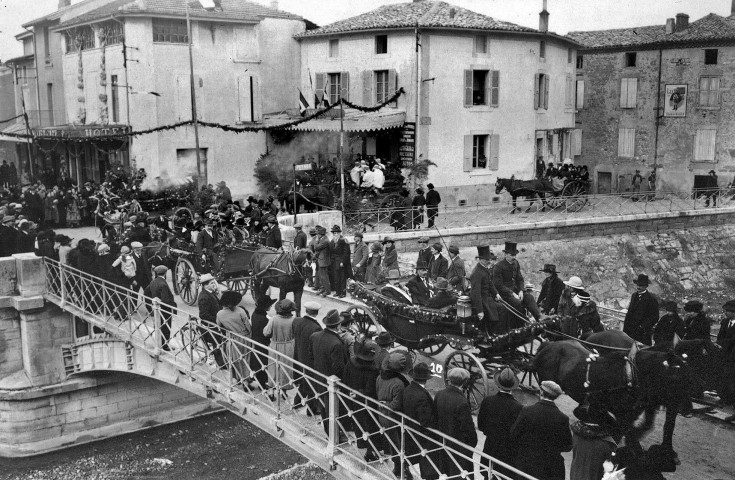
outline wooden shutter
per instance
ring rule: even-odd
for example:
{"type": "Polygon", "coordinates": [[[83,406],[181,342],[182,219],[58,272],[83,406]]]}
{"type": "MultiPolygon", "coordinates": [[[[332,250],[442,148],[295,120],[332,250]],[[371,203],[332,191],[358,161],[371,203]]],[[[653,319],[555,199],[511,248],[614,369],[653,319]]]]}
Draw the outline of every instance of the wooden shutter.
{"type": "Polygon", "coordinates": [[[495,107],[499,106],[499,88],[500,78],[499,71],[494,70],[490,72],[491,78],[491,85],[489,98],[490,100],[490,105],[495,107]]]}
{"type": "Polygon", "coordinates": [[[534,109],[538,110],[540,106],[540,74],[536,73],[534,77],[534,109]]]}
{"type": "Polygon", "coordinates": [[[715,161],[715,155],[716,130],[697,130],[696,132],[694,148],[694,161],[715,161]]]}
{"type": "MultiPolygon", "coordinates": [[[[390,69],[388,72],[388,82],[387,89],[388,97],[391,97],[398,89],[398,82],[397,71],[394,69],[390,69]]],[[[398,103],[397,99],[389,105],[394,108],[397,108],[397,103],[398,103]]]]}
{"type": "Polygon", "coordinates": [[[582,129],[572,129],[572,155],[577,156],[582,155],[582,129]]]}
{"type": "Polygon", "coordinates": [[[490,135],[490,143],[489,170],[499,170],[499,135],[495,134],[490,135]]]}
{"type": "Polygon", "coordinates": [[[473,105],[472,97],[473,95],[473,70],[464,70],[464,106],[468,107],[473,105]]]}
{"type": "Polygon", "coordinates": [[[362,102],[364,106],[373,106],[376,102],[374,96],[373,81],[374,83],[373,72],[368,70],[362,72],[363,91],[363,95],[362,102]]]}
{"type": "Polygon", "coordinates": [[[315,73],[315,80],[316,84],[315,89],[315,95],[319,98],[320,104],[323,100],[325,95],[324,89],[326,80],[326,73],[315,73]]]}
{"type": "Polygon", "coordinates": [[[472,170],[473,143],[473,135],[465,135],[464,138],[463,166],[463,171],[468,172],[472,170]]]}
{"type": "Polygon", "coordinates": [[[624,158],[633,158],[635,150],[635,129],[620,128],[619,131],[618,152],[618,156],[624,158]]]}
{"type": "Polygon", "coordinates": [[[638,78],[629,78],[628,81],[628,86],[627,93],[628,97],[627,104],[629,108],[635,108],[637,104],[637,92],[638,78]]]}
{"type": "Polygon", "coordinates": [[[340,96],[346,100],[349,100],[349,72],[340,72],[340,96]]]}
{"type": "Polygon", "coordinates": [[[544,75],[544,103],[543,108],[547,110],[548,110],[549,92],[549,84],[550,82],[549,75],[544,75]]]}
{"type": "Polygon", "coordinates": [[[261,112],[259,83],[259,79],[255,76],[251,76],[250,79],[251,90],[250,91],[252,106],[252,122],[259,122],[261,119],[261,112]]]}
{"type": "Polygon", "coordinates": [[[628,108],[627,102],[628,98],[628,94],[627,91],[628,87],[628,83],[626,78],[622,78],[624,79],[621,79],[620,88],[620,108],[628,108]]]}
{"type": "Polygon", "coordinates": [[[249,122],[253,121],[251,114],[251,95],[250,76],[243,76],[238,78],[238,121],[243,122],[249,122]]]}
{"type": "Polygon", "coordinates": [[[580,110],[584,108],[584,104],[585,82],[582,80],[576,80],[576,110],[580,110]]]}

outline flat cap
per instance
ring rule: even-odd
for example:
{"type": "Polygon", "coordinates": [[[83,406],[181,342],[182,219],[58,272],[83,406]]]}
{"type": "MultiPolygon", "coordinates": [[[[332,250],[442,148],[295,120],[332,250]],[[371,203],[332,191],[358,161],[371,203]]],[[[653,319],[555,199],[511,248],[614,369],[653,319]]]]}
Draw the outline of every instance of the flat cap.
{"type": "Polygon", "coordinates": [[[542,382],[540,387],[543,392],[545,392],[548,397],[555,399],[560,396],[564,393],[560,386],[555,382],[548,380],[542,382]]]}
{"type": "Polygon", "coordinates": [[[466,369],[459,367],[455,367],[450,370],[447,374],[447,378],[449,382],[455,385],[460,385],[467,381],[470,377],[470,373],[466,369]]]}
{"type": "Polygon", "coordinates": [[[163,275],[168,271],[168,267],[167,267],[164,265],[159,265],[154,268],[154,272],[159,275],[163,275]]]}
{"type": "Polygon", "coordinates": [[[139,242],[135,241],[131,243],[131,246],[133,249],[138,248],[143,248],[143,244],[139,242]]]}
{"type": "Polygon", "coordinates": [[[308,313],[309,312],[318,313],[322,306],[318,303],[313,301],[309,301],[304,304],[305,311],[308,313]]]}

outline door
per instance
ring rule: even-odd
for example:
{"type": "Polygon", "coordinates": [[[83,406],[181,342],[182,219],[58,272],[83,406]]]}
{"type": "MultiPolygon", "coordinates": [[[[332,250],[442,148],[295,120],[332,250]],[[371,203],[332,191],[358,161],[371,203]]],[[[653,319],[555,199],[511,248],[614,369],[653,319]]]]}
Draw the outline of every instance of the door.
{"type": "Polygon", "coordinates": [[[612,193],[612,174],[609,172],[598,172],[597,179],[597,194],[608,194],[612,193]]]}

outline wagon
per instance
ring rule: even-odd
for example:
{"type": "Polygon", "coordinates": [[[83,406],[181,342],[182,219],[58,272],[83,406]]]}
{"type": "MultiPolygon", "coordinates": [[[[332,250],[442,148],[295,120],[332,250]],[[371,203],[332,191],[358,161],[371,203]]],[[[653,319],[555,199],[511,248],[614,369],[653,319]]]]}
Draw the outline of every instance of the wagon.
{"type": "Polygon", "coordinates": [[[538,378],[530,367],[540,342],[539,335],[547,329],[555,329],[559,326],[557,318],[550,318],[537,322],[518,318],[517,326],[504,335],[488,336],[480,330],[476,321],[471,316],[463,317],[458,315],[456,309],[446,311],[399,303],[375,291],[375,287],[352,281],[350,291],[353,297],[363,302],[365,306],[355,305],[349,309],[359,331],[366,336],[374,336],[383,331],[388,331],[395,337],[396,343],[430,357],[436,356],[448,347],[452,349],[443,362],[443,373],[445,380],[448,371],[455,367],[461,367],[470,372],[470,379],[464,389],[473,411],[477,410],[489,390],[488,380],[499,369],[509,366],[519,374],[522,388],[531,391],[538,391],[538,378]]]}
{"type": "Polygon", "coordinates": [[[555,209],[563,209],[567,211],[576,212],[583,208],[587,204],[590,182],[579,179],[573,179],[566,183],[562,189],[554,192],[552,196],[549,197],[547,201],[550,206],[555,209]]]}

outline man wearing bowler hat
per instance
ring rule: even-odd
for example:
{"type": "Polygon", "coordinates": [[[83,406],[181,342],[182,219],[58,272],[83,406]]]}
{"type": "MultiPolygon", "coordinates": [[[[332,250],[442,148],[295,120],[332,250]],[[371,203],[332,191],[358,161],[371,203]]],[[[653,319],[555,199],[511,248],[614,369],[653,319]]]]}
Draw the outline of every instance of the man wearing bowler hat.
{"type": "Polygon", "coordinates": [[[429,459],[433,456],[420,456],[422,449],[429,451],[434,450],[437,444],[431,441],[432,435],[429,429],[437,426],[437,412],[431,395],[426,388],[426,383],[432,376],[429,366],[423,362],[416,363],[408,374],[412,379],[411,383],[399,393],[398,410],[414,421],[407,423],[409,427],[422,435],[407,435],[405,441],[405,452],[407,456],[407,463],[412,464],[419,463],[421,471],[421,477],[425,480],[433,480],[439,478],[429,459]]]}
{"type": "Polygon", "coordinates": [[[424,264],[428,266],[431,260],[432,256],[431,248],[428,246],[430,238],[425,236],[418,239],[419,248],[417,260],[417,265],[423,261],[424,264]]]}
{"type": "Polygon", "coordinates": [[[458,476],[464,471],[468,472],[471,478],[474,468],[472,458],[472,449],[477,445],[477,434],[471,412],[470,405],[462,389],[465,384],[470,380],[470,373],[465,368],[455,367],[447,372],[447,385],[445,389],[436,393],[434,401],[437,414],[437,429],[446,435],[470,447],[466,449],[456,444],[449,444],[454,451],[445,450],[439,452],[437,465],[441,473],[450,476],[458,476]]]}
{"type": "Polygon", "coordinates": [[[487,333],[494,333],[498,328],[498,318],[497,303],[501,298],[493,282],[493,269],[494,263],[497,258],[490,250],[490,246],[478,246],[476,259],[477,263],[472,272],[470,278],[471,287],[470,294],[473,315],[474,313],[480,321],[482,330],[487,333]]]}
{"type": "Polygon", "coordinates": [[[295,250],[306,249],[307,247],[308,239],[306,234],[303,230],[303,225],[299,223],[294,223],[293,227],[296,233],[293,242],[293,246],[295,250]]]}
{"type": "Polygon", "coordinates": [[[218,260],[214,249],[217,244],[213,230],[213,222],[209,219],[204,219],[204,228],[198,233],[195,245],[197,253],[207,264],[207,269],[215,272],[218,268],[218,260]]]}
{"type": "Polygon", "coordinates": [[[441,197],[439,193],[434,189],[434,185],[431,183],[427,184],[428,191],[426,194],[426,206],[428,221],[428,228],[433,228],[435,219],[438,215],[438,207],[441,202],[441,197]]]}
{"type": "Polygon", "coordinates": [[[161,305],[160,313],[161,321],[161,332],[162,342],[161,349],[167,351],[171,350],[168,344],[170,338],[171,318],[173,311],[176,306],[173,294],[165,279],[168,268],[162,264],[154,268],[155,277],[144,291],[147,296],[160,299],[161,305]]]}
{"type": "MultiPolygon", "coordinates": [[[[509,304],[517,311],[523,311],[524,307],[531,313],[536,320],[540,319],[541,314],[536,303],[531,294],[525,291],[525,287],[524,280],[519,263],[516,259],[518,252],[517,247],[517,243],[511,242],[505,242],[504,255],[504,259],[499,261],[495,266],[493,270],[493,279],[495,287],[503,300],[509,304]]],[[[509,326],[503,326],[506,330],[509,326]]]]}
{"type": "MultiPolygon", "coordinates": [[[[293,320],[292,327],[294,338],[294,355],[293,359],[308,366],[313,368],[309,353],[311,346],[311,335],[322,330],[321,326],[317,319],[321,305],[313,301],[304,303],[305,313],[304,317],[298,317],[293,320]]],[[[313,391],[303,376],[303,373],[299,367],[295,365],[294,370],[295,383],[298,385],[298,391],[294,399],[293,405],[294,409],[298,409],[304,406],[305,402],[309,407],[309,413],[313,413],[319,410],[315,404],[313,391]]]]}
{"type": "MultiPolygon", "coordinates": [[[[515,446],[510,439],[510,432],[523,407],[515,398],[512,393],[519,385],[519,380],[511,368],[506,367],[497,371],[494,376],[494,381],[498,391],[497,395],[485,397],[481,403],[477,419],[478,429],[486,435],[483,452],[488,455],[505,463],[512,465],[515,460],[516,452],[515,446]]],[[[509,476],[511,472],[499,465],[493,465],[493,471],[509,476]]],[[[489,461],[483,457],[482,463],[487,469],[489,461]]],[[[483,470],[484,478],[491,480],[489,475],[483,470]]]]}
{"type": "Polygon", "coordinates": [[[658,320],[659,307],[658,302],[654,296],[648,291],[649,281],[649,277],[644,274],[639,274],[637,279],[632,282],[637,286],[637,291],[632,294],[629,306],[624,321],[623,331],[635,340],[649,346],[652,345],[652,338],[653,328],[656,324],[658,320]]]}
{"type": "Polygon", "coordinates": [[[336,293],[336,298],[344,298],[346,295],[346,280],[351,277],[350,246],[342,235],[342,231],[340,225],[334,225],[331,230],[332,236],[330,243],[330,262],[332,270],[331,280],[333,281],[332,286],[336,293]]]}
{"type": "Polygon", "coordinates": [[[428,283],[428,268],[422,261],[416,265],[416,275],[412,276],[406,283],[406,287],[411,296],[412,302],[415,305],[427,306],[429,304],[431,296],[431,290],[428,283]]]}
{"type": "Polygon", "coordinates": [[[312,246],[313,246],[317,268],[317,280],[319,288],[319,294],[325,297],[331,294],[332,287],[329,276],[330,258],[330,244],[329,240],[326,236],[326,228],[317,224],[316,229],[317,236],[312,246]]]}
{"type": "Polygon", "coordinates": [[[447,278],[449,271],[449,261],[441,254],[443,247],[439,242],[435,242],[431,247],[432,255],[431,259],[428,265],[429,271],[429,277],[433,282],[439,277],[447,278]]]}
{"type": "Polygon", "coordinates": [[[543,280],[541,290],[536,302],[543,313],[551,315],[557,312],[559,301],[564,289],[564,282],[558,277],[558,273],[554,264],[545,264],[541,272],[546,274],[546,278],[543,280]]]}

